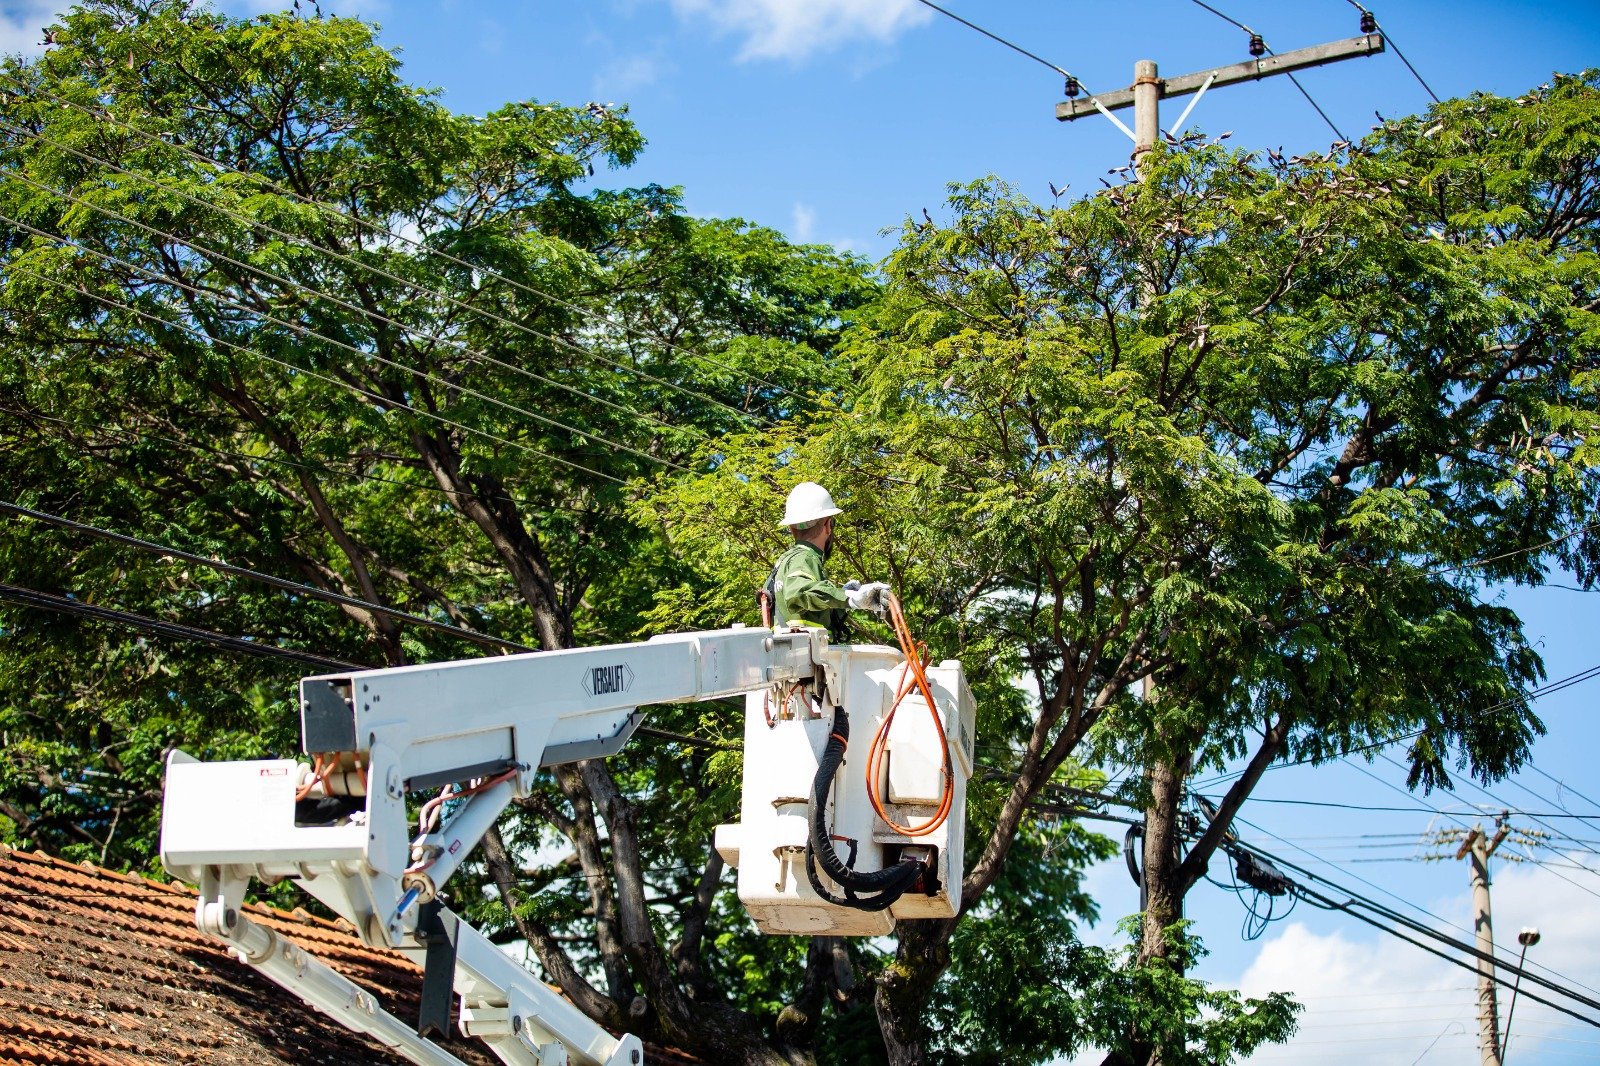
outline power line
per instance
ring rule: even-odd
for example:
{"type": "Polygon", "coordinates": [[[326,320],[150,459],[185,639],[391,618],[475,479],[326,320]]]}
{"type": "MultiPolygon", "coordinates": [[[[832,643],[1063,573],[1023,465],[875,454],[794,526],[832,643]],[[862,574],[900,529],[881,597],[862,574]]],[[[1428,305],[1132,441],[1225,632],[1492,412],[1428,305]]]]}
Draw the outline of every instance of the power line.
{"type": "MultiPolygon", "coordinates": [[[[334,659],[155,618],[131,612],[99,607],[76,600],[23,587],[0,583],[0,598],[33,607],[115,623],[183,640],[199,641],[240,653],[294,661],[332,671],[364,671],[382,668],[371,664],[334,659]]],[[[640,726],[634,732],[686,745],[730,751],[734,745],[652,727],[640,726]]]]}
{"type": "MultiPolygon", "coordinates": [[[[1468,936],[1474,935],[1473,931],[1446,919],[1434,912],[1373,882],[1357,873],[1344,868],[1332,860],[1320,856],[1237,814],[1234,820],[1272,838],[1306,856],[1311,860],[1328,866],[1402,905],[1410,908],[1445,927],[1454,929],[1468,936]]],[[[1524,964],[1536,967],[1586,990],[1600,995],[1595,989],[1565,975],[1542,963],[1530,960],[1524,964]]],[[[1310,874],[1302,868],[1286,861],[1281,864],[1310,874]]],[[[1393,911],[1399,920],[1407,922],[1413,921],[1393,911]]],[[[1340,887],[1340,891],[1349,892],[1347,888],[1340,887]]]]}
{"type": "MultiPolygon", "coordinates": [[[[11,174],[36,187],[119,219],[290,288],[325,299],[350,312],[393,326],[406,334],[454,348],[471,359],[490,364],[672,430],[688,429],[704,438],[709,436],[697,427],[676,427],[658,418],[476,350],[461,342],[411,325],[384,314],[198,244],[191,239],[166,234],[115,211],[75,198],[73,194],[36,182],[13,170],[11,174]]],[[[424,286],[371,264],[323,247],[264,222],[196,196],[186,190],[169,185],[96,156],[71,147],[36,132],[0,121],[0,127],[51,145],[74,156],[165,191],[169,191],[194,204],[281,237],[302,248],[370,272],[470,312],[498,321],[575,352],[594,357],[587,349],[424,286]]]]}
{"type": "MultiPolygon", "coordinates": [[[[1314,881],[1334,889],[1376,913],[1435,940],[1455,947],[1477,958],[1481,955],[1476,946],[1450,937],[1416,921],[1393,909],[1366,897],[1292,862],[1259,848],[1233,844],[1255,853],[1277,865],[1291,869],[1314,881]]],[[[1600,1001],[1581,995],[1546,978],[1528,972],[1525,964],[1521,971],[1525,979],[1549,988],[1595,1009],[1600,1009],[1600,1001]]],[[[1352,872],[1341,869],[1341,872],[1381,892],[1394,898],[1444,925],[1465,933],[1470,932],[1451,923],[1416,904],[1395,895],[1352,872]]],[[[1544,965],[1537,964],[1539,968],[1562,980],[1590,992],[1596,991],[1544,965]]],[[[1281,841],[1277,835],[1245,819],[1236,817],[1236,820],[1256,830],[1281,841]]],[[[1600,1022],[1547,1003],[1557,1009],[1570,1014],[1588,1024],[1600,1027],[1600,1022]]],[[[1450,962],[1472,970],[1470,965],[1452,958],[1450,962]]],[[[1334,907],[1360,917],[1356,912],[1348,910],[1348,904],[1334,907]]],[[[1314,854],[1290,843],[1290,846],[1316,859],[1314,854]]],[[[1500,968],[1516,972],[1516,968],[1496,962],[1500,968]]],[[[1336,869],[1340,868],[1329,860],[1320,860],[1336,869]]]]}
{"type": "MultiPolygon", "coordinates": [[[[1249,34],[1253,44],[1258,41],[1267,54],[1277,56],[1275,52],[1267,46],[1262,36],[1249,27],[1225,14],[1202,0],[1191,0],[1198,6],[1249,34]]],[[[1294,74],[1289,71],[1283,71],[1290,80],[1342,142],[1349,142],[1349,138],[1345,136],[1294,74]]]]}
{"type": "MultiPolygon", "coordinates": [[[[398,361],[248,306],[242,302],[188,285],[171,275],[146,269],[125,258],[106,256],[111,260],[146,273],[162,282],[183,288],[190,293],[294,331],[300,334],[441,386],[447,391],[455,391],[576,436],[681,472],[691,472],[687,467],[546,416],[457,382],[450,382],[432,373],[406,365],[398,361]]],[[[158,237],[185,246],[196,252],[319,296],[354,310],[360,310],[337,298],[298,285],[220,252],[215,251],[49,185],[35,181],[16,171],[0,168],[0,174],[18,179],[42,191],[127,223],[158,237]]],[[[68,241],[78,247],[93,251],[77,241],[68,241]]],[[[45,232],[24,226],[37,234],[45,232]]]]}
{"type": "MultiPolygon", "coordinates": [[[[1551,683],[1471,712],[1468,717],[1475,718],[1512,706],[1547,696],[1600,676],[1600,663],[1551,683]]],[[[1432,727],[1424,727],[1345,749],[1335,755],[1317,755],[1290,761],[1274,763],[1264,769],[1269,771],[1336,759],[1385,747],[1424,735],[1432,727]]],[[[1234,771],[1197,783],[1195,788],[1210,788],[1242,776],[1244,771],[1234,771]]]]}
{"type": "MultiPolygon", "coordinates": [[[[49,278],[12,263],[8,267],[13,274],[22,274],[77,293],[112,308],[126,311],[158,325],[183,330],[205,344],[219,344],[246,355],[269,362],[291,371],[353,392],[382,407],[399,408],[483,438],[539,456],[621,486],[627,484],[622,480],[518,441],[514,441],[413,406],[362,387],[288,362],[219,337],[212,337],[195,327],[161,317],[57,279],[49,278]]],[[[204,293],[192,286],[65,238],[56,237],[0,213],[0,221],[21,227],[40,236],[60,242],[139,271],[158,280],[203,297],[204,293]]],[[[298,332],[307,332],[291,326],[298,332]]]]}
{"type": "MultiPolygon", "coordinates": [[[[320,463],[302,462],[282,457],[204,447],[191,441],[180,440],[144,430],[92,424],[35,411],[20,411],[0,406],[0,413],[21,420],[37,419],[79,429],[95,429],[184,448],[202,455],[237,459],[249,464],[264,463],[284,466],[335,478],[386,484],[411,491],[441,494],[455,500],[461,497],[472,497],[519,505],[519,501],[509,496],[489,494],[479,495],[434,484],[422,484],[404,481],[355,470],[342,470],[320,463]]],[[[563,511],[575,514],[589,514],[593,512],[552,503],[541,503],[542,509],[563,511]]]]}
{"type": "Polygon", "coordinates": [[[1427,572],[1433,573],[1447,573],[1481,567],[1493,562],[1529,552],[1541,550],[1555,545],[1589,530],[1600,527],[1600,519],[1579,526],[1554,538],[1536,545],[1516,549],[1496,555],[1463,563],[1455,566],[1433,568],[1427,572]]]}
{"type": "Polygon", "coordinates": [[[1565,789],[1594,806],[1600,809],[1599,803],[1534,765],[1530,763],[1528,768],[1539,774],[1558,786],[1558,789],[1565,789]]]}
{"type": "Polygon", "coordinates": [[[1232,18],[1201,0],[1191,0],[1197,5],[1248,34],[1254,36],[1256,32],[1248,26],[1232,18]]]}
{"type": "Polygon", "coordinates": [[[69,598],[0,582],[0,599],[39,609],[45,609],[128,626],[177,639],[196,641],[246,654],[295,662],[327,670],[341,670],[359,667],[351,663],[213,631],[128,612],[93,605],[69,598]]]}
{"type": "MultiPolygon", "coordinates": [[[[1549,823],[1541,814],[1513,810],[1510,804],[1481,784],[1468,777],[1464,778],[1468,784],[1493,800],[1502,812],[1532,821],[1544,827],[1557,837],[1578,845],[1583,850],[1600,857],[1600,852],[1576,838],[1565,833],[1549,823]]],[[[1405,770],[1403,766],[1388,756],[1380,753],[1379,757],[1400,769],[1405,770]]],[[[1466,802],[1459,794],[1441,786],[1446,793],[1466,802]]]]}
{"type": "MultiPolygon", "coordinates": [[[[1323,801],[1288,799],[1268,799],[1251,796],[1248,802],[1255,803],[1282,804],[1321,807],[1377,812],[1411,812],[1414,808],[1388,806],[1379,806],[1323,801]]],[[[1210,787],[1210,783],[1204,783],[1195,787],[1210,787]]]]}
{"type": "Polygon", "coordinates": [[[198,565],[304,596],[371,612],[399,621],[451,634],[460,638],[510,651],[527,652],[538,650],[533,647],[399,610],[191,553],[150,541],[104,529],[0,499],[0,512],[13,514],[154,554],[198,565]]]}
{"type": "MultiPolygon", "coordinates": [[[[1256,803],[1297,805],[1378,812],[1411,812],[1417,809],[1413,807],[1381,806],[1343,803],[1339,802],[1290,799],[1268,799],[1251,796],[1249,802],[1256,803]]],[[[1583,819],[1584,816],[1568,813],[1529,812],[1508,808],[1508,812],[1515,816],[1531,818],[1547,817],[1552,818],[1572,818],[1583,819]]]]}
{"type": "MultiPolygon", "coordinates": [[[[1008,40],[928,0],[917,0],[923,5],[1044,66],[1071,81],[1076,81],[1081,87],[1083,83],[1067,70],[1008,40]]],[[[1087,86],[1083,86],[1084,91],[1088,91],[1087,86]]]]}
{"type": "Polygon", "coordinates": [[[1386,43],[1393,48],[1412,75],[1424,89],[1436,105],[1441,102],[1439,98],[1404,54],[1388,29],[1378,22],[1372,12],[1354,0],[1346,0],[1354,7],[1364,15],[1373,17],[1373,27],[1383,34],[1386,43]]]}
{"type": "MultiPolygon", "coordinates": [[[[1600,822],[1593,816],[1586,816],[1573,813],[1557,801],[1538,792],[1515,777],[1507,777],[1505,781],[1543,803],[1556,807],[1561,813],[1547,813],[1539,815],[1529,815],[1529,817],[1570,818],[1579,820],[1587,828],[1600,829],[1600,822]]],[[[1577,840],[1568,834],[1560,833],[1562,839],[1577,840]]],[[[1585,841],[1581,843],[1600,844],[1600,841],[1585,841]]]]}
{"type": "MultiPolygon", "coordinates": [[[[1418,805],[1419,809],[1448,819],[1467,829],[1474,828],[1466,820],[1454,814],[1440,809],[1424,802],[1399,786],[1385,780],[1357,765],[1350,763],[1353,768],[1394,791],[1411,797],[1418,805]]],[[[1600,900],[1600,893],[1569,878],[1557,871],[1551,870],[1554,876],[1600,900]]],[[[1472,809],[1476,808],[1450,789],[1443,786],[1438,786],[1440,790],[1472,809]]],[[[1542,863],[1534,863],[1543,867],[1542,863]]]]}
{"type": "MultiPolygon", "coordinates": [[[[221,172],[237,174],[313,208],[328,217],[334,217],[391,242],[402,243],[422,253],[500,280],[513,288],[629,334],[659,344],[690,359],[709,364],[802,401],[813,404],[809,397],[661,338],[513,278],[492,267],[474,263],[290,189],[261,174],[236,168],[179,142],[158,136],[115,117],[109,111],[62,98],[39,86],[31,86],[12,75],[13,83],[59,104],[70,107],[162,147],[174,149],[221,172]]],[[[590,351],[492,312],[456,301],[451,297],[320,246],[315,251],[349,261],[358,266],[505,324],[689,396],[723,407],[737,416],[772,425],[772,421],[738,409],[709,396],[590,351]]],[[[291,235],[249,216],[234,214],[236,218],[304,245],[305,239],[291,235]]],[[[143,174],[131,175],[183,196],[189,195],[179,188],[156,182],[143,174]]],[[[202,206],[232,214],[227,208],[202,202],[202,206]]],[[[115,164],[101,160],[104,165],[115,168],[115,164]]]]}
{"type": "MultiPolygon", "coordinates": [[[[1404,940],[1464,969],[1476,972],[1476,964],[1454,957],[1377,920],[1362,914],[1355,908],[1361,897],[1353,897],[1342,904],[1336,903],[1331,897],[1304,886],[1296,886],[1296,893],[1324,909],[1341,911],[1378,929],[1404,940]]],[[[1488,956],[1489,961],[1496,962],[1496,970],[1483,975],[1503,986],[1511,988],[1512,982],[1500,976],[1498,970],[1502,969],[1521,974],[1524,979],[1551,989],[1557,993],[1595,1009],[1595,1001],[1568,988],[1529,972],[1524,968],[1508,966],[1488,956]]],[[[1379,906],[1372,906],[1374,910],[1410,929],[1474,956],[1484,955],[1468,945],[1411,923],[1379,906]]],[[[1599,1029],[1600,1020],[1593,1019],[1523,989],[1520,994],[1599,1029]]],[[[1301,874],[1332,884],[1303,869],[1301,874]]],[[[1263,858],[1272,859],[1268,853],[1262,853],[1263,858]]]]}

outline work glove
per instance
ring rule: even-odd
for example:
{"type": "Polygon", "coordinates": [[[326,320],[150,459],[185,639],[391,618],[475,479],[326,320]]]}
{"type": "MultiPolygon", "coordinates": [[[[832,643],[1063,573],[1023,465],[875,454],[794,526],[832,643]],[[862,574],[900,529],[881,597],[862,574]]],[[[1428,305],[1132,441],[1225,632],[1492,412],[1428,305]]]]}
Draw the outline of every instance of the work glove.
{"type": "Polygon", "coordinates": [[[888,610],[890,586],[882,582],[871,582],[848,592],[848,602],[850,607],[873,612],[881,617],[888,610]]]}

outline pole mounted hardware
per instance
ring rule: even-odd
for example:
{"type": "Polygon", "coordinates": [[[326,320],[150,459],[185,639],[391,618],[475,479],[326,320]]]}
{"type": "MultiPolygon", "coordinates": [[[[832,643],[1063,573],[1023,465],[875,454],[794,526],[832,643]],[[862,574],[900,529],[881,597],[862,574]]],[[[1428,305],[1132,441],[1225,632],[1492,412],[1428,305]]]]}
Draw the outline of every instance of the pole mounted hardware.
{"type": "MultiPolygon", "coordinates": [[[[1143,59],[1136,64],[1134,82],[1130,87],[1081,98],[1070,89],[1077,86],[1076,79],[1068,81],[1068,98],[1056,105],[1056,118],[1066,123],[1096,113],[1105,115],[1135,142],[1136,153],[1153,146],[1159,123],[1156,116],[1160,100],[1193,94],[1201,95],[1210,88],[1250,81],[1385,52],[1385,41],[1373,22],[1368,30],[1369,17],[1362,17],[1363,35],[1268,56],[1262,36],[1252,33],[1249,44],[1252,60],[1165,79],[1157,78],[1155,63],[1143,59]],[[1112,116],[1110,112],[1135,107],[1138,135],[1112,116]]],[[[1175,137],[1192,109],[1193,103],[1168,135],[1175,137]]]]}

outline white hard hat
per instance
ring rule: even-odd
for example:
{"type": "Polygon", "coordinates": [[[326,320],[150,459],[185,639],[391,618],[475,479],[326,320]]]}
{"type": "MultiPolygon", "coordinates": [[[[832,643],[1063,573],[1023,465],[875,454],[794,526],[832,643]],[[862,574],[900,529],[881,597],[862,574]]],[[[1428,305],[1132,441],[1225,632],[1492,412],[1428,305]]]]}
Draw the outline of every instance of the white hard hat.
{"type": "Polygon", "coordinates": [[[784,515],[779,528],[809,523],[841,513],[842,509],[837,506],[828,490],[815,482],[803,482],[796,485],[787,496],[784,515]]]}

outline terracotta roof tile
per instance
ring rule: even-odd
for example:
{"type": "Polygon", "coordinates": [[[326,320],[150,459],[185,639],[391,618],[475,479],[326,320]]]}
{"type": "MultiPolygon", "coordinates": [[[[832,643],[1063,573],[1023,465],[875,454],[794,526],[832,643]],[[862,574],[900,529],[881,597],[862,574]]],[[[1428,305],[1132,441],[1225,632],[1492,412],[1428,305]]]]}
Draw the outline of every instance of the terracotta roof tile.
{"type": "MultiPolygon", "coordinates": [[[[0,847],[0,1062],[70,1066],[150,1066],[155,1063],[255,1066],[265,1062],[354,1066],[402,1062],[395,1054],[326,1018],[233,957],[220,944],[203,937],[193,925],[195,894],[189,889],[0,847]]],[[[415,1016],[420,993],[421,972],[401,957],[369,949],[338,924],[298,911],[290,913],[250,904],[250,917],[295,941],[374,993],[385,1008],[403,1019],[415,1016]]],[[[446,1046],[467,1063],[490,1065],[501,1062],[479,1042],[455,1039],[446,1046]]],[[[695,1059],[674,1050],[650,1048],[647,1062],[694,1063],[695,1059]]]]}

